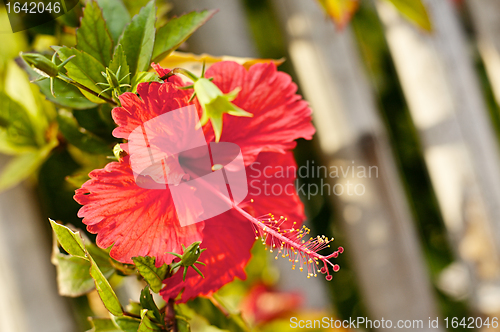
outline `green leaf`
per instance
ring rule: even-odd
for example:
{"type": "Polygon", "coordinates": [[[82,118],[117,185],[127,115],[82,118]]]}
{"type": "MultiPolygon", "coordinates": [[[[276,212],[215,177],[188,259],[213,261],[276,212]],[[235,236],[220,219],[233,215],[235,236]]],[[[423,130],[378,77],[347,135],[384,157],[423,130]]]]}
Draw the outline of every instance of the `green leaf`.
{"type": "Polygon", "coordinates": [[[124,332],[116,326],[111,319],[95,318],[88,317],[93,327],[94,328],[87,332],[124,332]]]}
{"type": "Polygon", "coordinates": [[[134,94],[137,90],[138,83],[139,84],[145,82],[159,82],[159,76],[154,72],[138,72],[134,77],[132,80],[132,91],[134,94]]]}
{"type": "Polygon", "coordinates": [[[89,172],[79,170],[74,173],[65,177],[65,180],[69,183],[75,188],[80,188],[84,183],[90,179],[88,175],[88,173],[92,170],[89,170],[89,172]]]}
{"type": "Polygon", "coordinates": [[[61,108],[58,113],[57,120],[59,124],[59,128],[67,141],[83,151],[94,154],[112,155],[112,148],[103,140],[97,136],[83,128],[79,126],[78,122],[70,111],[61,108]]]}
{"type": "MultiPolygon", "coordinates": [[[[63,61],[72,55],[76,55],[76,57],[66,64],[67,73],[70,78],[91,90],[97,93],[100,93],[104,89],[96,83],[108,83],[101,73],[105,71],[105,67],[97,60],[86,52],[80,51],[74,48],[69,48],[65,46],[63,47],[54,47],[60,58],[63,61]]],[[[79,90],[91,101],[95,103],[104,103],[105,101],[81,89],[79,90]]],[[[109,93],[106,92],[102,95],[109,97],[109,93]]]]}
{"type": "Polygon", "coordinates": [[[156,293],[158,293],[162,287],[162,282],[165,278],[168,270],[168,266],[169,265],[165,264],[158,269],[155,265],[155,258],[147,256],[143,257],[137,256],[139,257],[133,257],[132,259],[139,273],[145,280],[150,286],[152,290],[156,293]]]}
{"type": "MultiPolygon", "coordinates": [[[[80,24],[80,19],[83,14],[83,6],[82,1],[77,1],[71,0],[73,1],[65,1],[61,3],[66,4],[66,9],[68,9],[68,4],[72,5],[72,3],[77,2],[72,9],[65,11],[65,15],[60,15],[54,12],[52,14],[60,24],[60,25],[65,26],[77,28],[80,24]]],[[[65,9],[62,7],[60,8],[63,10],[65,9]]]]}
{"type": "MultiPolygon", "coordinates": [[[[49,220],[58,240],[61,245],[70,255],[85,259],[90,263],[90,274],[95,284],[96,289],[104,305],[110,313],[116,316],[121,316],[123,313],[120,303],[114,291],[93,257],[88,252],[79,233],[80,232],[74,232],[68,227],[58,224],[50,218],[49,220]]],[[[90,250],[96,254],[96,250],[93,248],[90,250]]],[[[97,256],[96,260],[100,260],[97,256]]]]}
{"type": "Polygon", "coordinates": [[[414,23],[423,29],[427,31],[432,31],[432,23],[431,23],[426,9],[424,5],[421,0],[385,0],[392,3],[401,14],[414,23]]]}
{"type": "Polygon", "coordinates": [[[0,152],[9,153],[11,154],[26,151],[32,151],[38,148],[36,137],[29,115],[24,107],[4,93],[0,91],[0,152]]]}
{"type": "Polygon", "coordinates": [[[152,0],[134,17],[129,25],[125,28],[124,32],[119,41],[122,44],[130,70],[133,76],[140,71],[145,71],[148,69],[153,51],[155,35],[155,2],[152,0]]]}
{"type": "Polygon", "coordinates": [[[45,107],[41,107],[40,101],[36,92],[36,87],[30,84],[28,75],[24,71],[24,70],[13,61],[8,64],[2,85],[5,90],[5,94],[18,103],[24,108],[32,120],[33,127],[37,129],[37,134],[41,137],[37,140],[39,144],[43,142],[44,131],[48,125],[48,121],[45,107]]]}
{"type": "Polygon", "coordinates": [[[83,96],[79,89],[74,86],[59,79],[54,79],[54,92],[57,97],[52,96],[50,89],[50,84],[49,80],[40,81],[35,83],[40,87],[40,90],[45,96],[48,100],[60,106],[80,110],[93,108],[97,105],[83,96]]]}
{"type": "Polygon", "coordinates": [[[77,30],[76,36],[77,38],[77,49],[84,51],[99,61],[106,67],[107,67],[111,59],[113,46],[113,42],[107,28],[106,22],[103,17],[101,10],[97,3],[93,1],[89,1],[85,7],[83,16],[80,27],[77,30]]]}
{"type": "Polygon", "coordinates": [[[52,228],[56,235],[58,241],[61,245],[63,249],[71,255],[77,257],[89,260],[87,256],[86,250],[79,232],[74,232],[66,226],[57,223],[53,220],[49,219],[52,228]]]}
{"type": "Polygon", "coordinates": [[[108,281],[99,268],[94,260],[89,255],[91,266],[90,273],[95,283],[96,289],[104,305],[108,311],[112,314],[116,316],[123,316],[123,311],[119,301],[114,291],[110,285],[108,281]]]}
{"type": "Polygon", "coordinates": [[[111,112],[112,108],[109,104],[105,103],[98,106],[100,107],[84,110],[73,110],[72,112],[74,117],[76,118],[79,125],[84,128],[100,137],[109,143],[116,143],[117,139],[113,137],[111,133],[116,126],[114,122],[111,117],[111,112]],[[105,109],[102,112],[101,109],[105,109]]]}
{"type": "Polygon", "coordinates": [[[153,316],[158,322],[162,322],[164,319],[163,315],[160,312],[150,292],[150,290],[149,286],[146,286],[141,292],[140,299],[140,303],[143,309],[147,309],[152,312],[153,316]]]}
{"type": "Polygon", "coordinates": [[[137,319],[130,317],[113,317],[114,322],[116,326],[120,328],[120,331],[127,332],[137,332],[139,328],[141,321],[137,319]]]}
{"type": "Polygon", "coordinates": [[[140,303],[132,301],[129,301],[131,302],[127,305],[126,309],[128,312],[138,316],[140,316],[141,310],[143,309],[140,303]]]}
{"type": "Polygon", "coordinates": [[[131,18],[129,13],[124,5],[121,0],[97,0],[97,2],[102,9],[102,13],[107,25],[110,34],[115,44],[117,42],[124,29],[126,25],[130,22],[131,18]]]}
{"type": "Polygon", "coordinates": [[[54,140],[45,147],[37,151],[29,152],[13,157],[2,170],[0,177],[0,192],[10,188],[14,186],[27,178],[38,169],[47,158],[52,149],[58,144],[57,140],[54,140]]]}
{"type": "Polygon", "coordinates": [[[111,277],[115,270],[111,262],[111,259],[109,255],[108,251],[102,249],[91,243],[86,245],[87,254],[91,256],[97,264],[99,268],[106,277],[107,278],[111,277]]]}
{"type": "Polygon", "coordinates": [[[147,315],[148,311],[149,310],[145,309],[141,311],[141,323],[137,332],[143,332],[160,331],[160,329],[158,326],[151,322],[147,315]]]}
{"type": "Polygon", "coordinates": [[[53,258],[53,264],[56,265],[58,289],[60,296],[77,297],[88,293],[95,288],[94,282],[89,273],[90,265],[89,261],[76,257],[59,253],[56,253],[53,258]]]}
{"type": "Polygon", "coordinates": [[[191,330],[189,322],[184,318],[176,317],[177,319],[177,324],[178,332],[191,332],[191,330]]]}
{"type": "Polygon", "coordinates": [[[228,316],[223,312],[208,298],[199,297],[194,299],[187,302],[187,305],[197,313],[204,317],[210,324],[219,328],[223,330],[228,330],[234,332],[249,332],[250,330],[246,323],[244,321],[240,314],[231,314],[228,316]]]}
{"type": "Polygon", "coordinates": [[[200,12],[192,12],[179,17],[171,19],[169,22],[159,29],[156,35],[156,40],[153,52],[153,62],[158,62],[167,56],[176,49],[190,37],[194,32],[211,18],[218,10],[205,10],[200,12]]]}
{"type": "MultiPolygon", "coordinates": [[[[84,259],[60,253],[58,247],[55,245],[51,262],[56,266],[57,272],[57,279],[59,294],[64,296],[73,297],[77,297],[86,294],[95,289],[95,284],[89,272],[91,266],[89,261],[84,259]]],[[[91,245],[86,246],[87,251],[95,260],[104,275],[108,278],[114,273],[114,270],[110,263],[109,255],[103,250],[91,244],[91,245]]]]}
{"type": "Polygon", "coordinates": [[[117,46],[113,55],[113,59],[109,66],[109,67],[112,72],[116,74],[118,70],[119,68],[120,70],[120,74],[118,78],[119,82],[123,77],[127,77],[122,81],[119,83],[125,84],[129,84],[130,82],[130,75],[126,76],[126,75],[130,73],[130,71],[122,45],[121,44],[117,46]]]}

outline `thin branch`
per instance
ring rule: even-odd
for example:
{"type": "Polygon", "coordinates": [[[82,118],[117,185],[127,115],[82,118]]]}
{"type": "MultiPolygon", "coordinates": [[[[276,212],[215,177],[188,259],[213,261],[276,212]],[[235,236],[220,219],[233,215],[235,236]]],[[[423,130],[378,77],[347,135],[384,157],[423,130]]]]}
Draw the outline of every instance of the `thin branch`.
{"type": "Polygon", "coordinates": [[[115,101],[100,94],[81,84],[66,76],[60,74],[56,77],[58,78],[65,82],[73,85],[105,101],[113,106],[119,106],[115,101]]]}
{"type": "Polygon", "coordinates": [[[176,317],[174,305],[175,301],[174,299],[169,299],[166,305],[165,309],[165,327],[166,325],[168,331],[171,332],[178,332],[177,323],[177,319],[176,317]]]}

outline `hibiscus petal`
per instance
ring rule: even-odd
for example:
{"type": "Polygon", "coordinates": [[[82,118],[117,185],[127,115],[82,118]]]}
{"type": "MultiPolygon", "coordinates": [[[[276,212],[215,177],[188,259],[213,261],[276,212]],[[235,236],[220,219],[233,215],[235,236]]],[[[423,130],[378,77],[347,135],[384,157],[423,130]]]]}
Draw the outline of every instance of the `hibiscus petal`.
{"type": "MultiPolygon", "coordinates": [[[[214,64],[207,71],[206,76],[214,78],[213,82],[221,89],[223,93],[228,93],[238,87],[242,89],[233,103],[242,109],[254,115],[250,118],[230,116],[225,114],[223,119],[224,127],[220,140],[238,144],[241,148],[247,165],[254,161],[260,151],[270,151],[283,153],[295,147],[294,140],[300,138],[311,139],[315,131],[311,123],[311,110],[306,102],[296,93],[297,87],[292,81],[289,75],[278,71],[274,63],[258,64],[251,66],[248,73],[244,67],[234,62],[226,61],[214,64]]],[[[213,140],[213,132],[207,128],[206,135],[209,141],[213,140]]]]}
{"type": "Polygon", "coordinates": [[[133,93],[127,92],[119,96],[122,107],[117,107],[113,109],[112,114],[114,120],[119,127],[114,129],[113,133],[114,137],[127,139],[130,133],[136,128],[142,124],[160,115],[180,108],[189,105],[188,101],[190,96],[189,93],[184,90],[177,89],[177,85],[172,83],[163,83],[154,82],[150,83],[142,83],[138,85],[137,91],[139,96],[133,93]]]}
{"type": "MultiPolygon", "coordinates": [[[[124,263],[132,263],[131,258],[135,256],[152,256],[157,257],[157,266],[171,262],[175,257],[165,252],[182,253],[182,243],[186,246],[193,242],[202,240],[202,231],[205,223],[198,223],[184,227],[180,226],[172,199],[168,188],[162,190],[141,188],[136,183],[127,158],[122,162],[111,162],[103,169],[94,170],[89,174],[91,178],[76,193],[74,197],[76,201],[84,206],[79,210],[78,215],[88,227],[89,232],[98,234],[96,243],[99,247],[106,248],[113,245],[110,254],[114,259],[124,263]]],[[[186,213],[193,213],[200,210],[199,202],[195,200],[188,200],[185,209],[186,213]]]]}
{"type": "Polygon", "coordinates": [[[256,161],[247,168],[247,174],[249,189],[249,194],[244,203],[240,204],[241,207],[247,210],[253,215],[257,217],[271,213],[278,217],[283,216],[287,218],[287,222],[283,223],[283,227],[292,227],[294,221],[299,225],[305,220],[304,207],[297,194],[295,183],[297,171],[297,167],[292,151],[285,154],[264,152],[259,154],[256,161]],[[249,202],[253,198],[253,203],[249,202]]]}

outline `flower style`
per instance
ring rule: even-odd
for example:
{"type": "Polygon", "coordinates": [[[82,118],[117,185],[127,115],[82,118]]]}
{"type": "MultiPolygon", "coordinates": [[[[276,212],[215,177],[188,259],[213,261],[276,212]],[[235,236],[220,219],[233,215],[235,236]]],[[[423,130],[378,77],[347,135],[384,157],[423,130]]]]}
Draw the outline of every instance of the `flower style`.
{"type": "MultiPolygon", "coordinates": [[[[250,250],[256,238],[256,230],[247,219],[264,216],[271,212],[277,215],[286,215],[289,219],[281,221],[283,229],[293,228],[294,222],[300,225],[304,219],[303,207],[295,191],[264,194],[255,189],[265,180],[271,186],[276,184],[283,188],[294,183],[295,175],[279,176],[270,176],[269,171],[277,167],[296,167],[292,152],[297,138],[310,139],[315,131],[311,123],[311,112],[306,102],[296,95],[297,88],[288,75],[277,71],[275,64],[255,64],[248,71],[242,66],[233,62],[219,62],[207,69],[206,75],[225,94],[238,89],[242,89],[231,103],[250,113],[253,117],[236,117],[224,113],[224,128],[219,141],[235,143],[241,148],[246,168],[248,182],[250,187],[248,197],[238,207],[205,221],[183,227],[179,225],[178,213],[192,213],[200,208],[195,200],[187,202],[182,212],[175,209],[169,189],[146,189],[137,185],[127,157],[90,173],[90,179],[75,193],[75,200],[83,206],[78,213],[90,232],[97,234],[97,245],[103,248],[113,246],[110,252],[111,257],[125,263],[132,263],[132,256],[155,256],[157,266],[172,262],[176,257],[168,252],[183,254],[183,247],[202,240],[202,247],[207,249],[198,259],[208,265],[199,267],[204,279],[192,269],[187,270],[186,281],[182,280],[182,273],[178,273],[165,281],[167,285],[161,293],[165,299],[174,298],[184,289],[180,301],[185,301],[199,295],[208,295],[236,277],[245,279],[244,268],[250,258],[250,250]]],[[[138,86],[137,94],[127,93],[120,96],[122,106],[114,109],[112,115],[118,126],[113,132],[114,137],[126,139],[135,128],[160,115],[194,103],[200,116],[203,112],[197,100],[188,101],[192,92],[180,89],[181,81],[175,76],[162,83],[143,83],[138,86]]],[[[196,167],[196,158],[189,154],[180,155],[175,165],[176,179],[183,182],[190,173],[189,167],[196,167]]],[[[215,142],[215,134],[210,122],[203,126],[206,142],[215,142]]],[[[156,65],[152,65],[162,77],[169,71],[156,65]]],[[[263,223],[257,233],[261,236],[266,227],[263,223]]],[[[162,132],[160,127],[155,134],[161,139],[162,132]]],[[[122,148],[127,151],[127,144],[122,144],[122,148]]]]}

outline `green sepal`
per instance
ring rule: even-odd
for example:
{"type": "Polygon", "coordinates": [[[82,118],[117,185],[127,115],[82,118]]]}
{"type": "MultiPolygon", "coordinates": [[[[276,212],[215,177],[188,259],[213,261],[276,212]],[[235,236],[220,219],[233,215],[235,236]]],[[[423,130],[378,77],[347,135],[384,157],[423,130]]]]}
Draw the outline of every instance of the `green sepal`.
{"type": "Polygon", "coordinates": [[[254,115],[243,110],[232,103],[231,103],[237,96],[240,90],[241,89],[237,88],[227,94],[223,94],[221,90],[212,82],[208,79],[202,77],[194,82],[194,91],[203,110],[202,118],[200,119],[201,125],[204,125],[210,120],[214,131],[216,143],[219,141],[222,133],[223,125],[223,114],[227,113],[233,116],[251,117],[254,115]]]}

